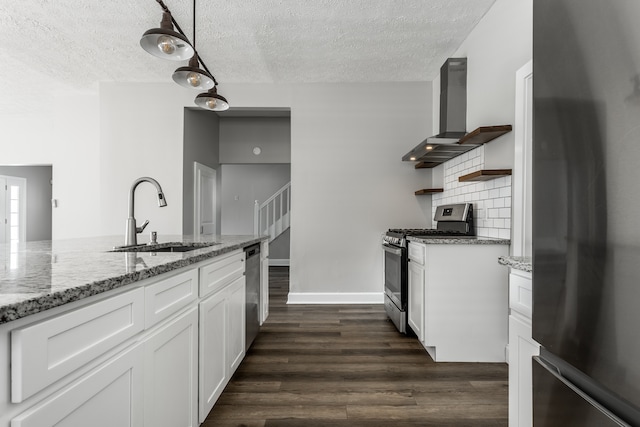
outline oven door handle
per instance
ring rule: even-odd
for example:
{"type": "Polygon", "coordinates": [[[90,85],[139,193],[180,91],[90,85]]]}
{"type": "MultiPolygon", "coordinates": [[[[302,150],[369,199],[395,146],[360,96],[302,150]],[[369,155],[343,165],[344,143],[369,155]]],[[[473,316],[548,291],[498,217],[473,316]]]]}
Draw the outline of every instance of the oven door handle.
{"type": "Polygon", "coordinates": [[[400,248],[393,247],[389,245],[385,244],[382,245],[383,250],[384,250],[391,253],[395,255],[401,256],[402,254],[402,249],[400,248]]]}

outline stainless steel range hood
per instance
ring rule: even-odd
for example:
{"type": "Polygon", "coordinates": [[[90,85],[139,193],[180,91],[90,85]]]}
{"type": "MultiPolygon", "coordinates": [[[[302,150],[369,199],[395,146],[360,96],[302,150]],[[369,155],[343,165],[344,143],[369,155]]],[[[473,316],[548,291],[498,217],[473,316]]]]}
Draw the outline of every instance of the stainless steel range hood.
{"type": "Polygon", "coordinates": [[[402,161],[417,161],[424,162],[427,167],[432,167],[477,147],[479,144],[458,144],[459,140],[466,135],[467,78],[467,58],[450,58],[442,66],[440,72],[440,133],[426,139],[403,157],[402,161]]]}

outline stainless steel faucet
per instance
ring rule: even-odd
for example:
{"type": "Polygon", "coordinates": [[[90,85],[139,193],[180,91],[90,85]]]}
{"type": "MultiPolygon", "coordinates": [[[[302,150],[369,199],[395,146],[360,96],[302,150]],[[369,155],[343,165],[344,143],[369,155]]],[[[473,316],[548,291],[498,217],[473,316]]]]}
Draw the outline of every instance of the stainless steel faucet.
{"type": "Polygon", "coordinates": [[[125,240],[125,246],[137,245],[137,234],[143,232],[144,228],[148,225],[149,221],[147,219],[140,228],[136,226],[136,220],[134,216],[134,196],[136,188],[139,184],[146,181],[152,184],[156,187],[159,207],[165,207],[167,205],[163,191],[159,183],[155,179],[148,177],[141,177],[134,181],[130,190],[129,199],[129,214],[126,225],[125,240]]]}

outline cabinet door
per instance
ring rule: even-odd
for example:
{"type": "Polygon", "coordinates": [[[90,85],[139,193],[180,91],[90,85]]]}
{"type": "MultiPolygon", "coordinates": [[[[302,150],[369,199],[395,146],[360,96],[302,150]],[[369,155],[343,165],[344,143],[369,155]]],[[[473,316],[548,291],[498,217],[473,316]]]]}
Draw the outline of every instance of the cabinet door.
{"type": "Polygon", "coordinates": [[[227,350],[229,373],[230,378],[242,361],[245,353],[245,327],[246,319],[245,315],[246,299],[245,295],[246,291],[245,278],[243,277],[238,279],[228,287],[228,294],[227,298],[228,310],[228,321],[227,350]]]}
{"type": "Polygon", "coordinates": [[[521,319],[513,315],[509,316],[509,425],[516,427],[528,427],[532,426],[533,407],[532,361],[532,357],[539,354],[539,344],[531,338],[531,326],[527,319],[521,319]]]}
{"type": "Polygon", "coordinates": [[[229,379],[227,365],[228,320],[226,298],[227,293],[226,289],[222,289],[200,303],[200,309],[199,313],[200,323],[199,334],[200,338],[199,359],[199,422],[203,422],[223,390],[229,379]]]}
{"type": "Polygon", "coordinates": [[[198,335],[198,308],[194,307],[163,326],[144,342],[145,360],[145,412],[144,425],[150,427],[195,427],[199,425],[197,417],[197,385],[198,377],[197,373],[198,363],[197,345],[198,335]]]}
{"type": "Polygon", "coordinates": [[[43,427],[47,426],[66,427],[88,426],[97,427],[137,427],[143,424],[143,349],[141,345],[136,345],[96,368],[58,393],[38,404],[12,420],[11,427],[43,427]]]}
{"type": "Polygon", "coordinates": [[[420,341],[424,343],[424,315],[425,311],[424,302],[424,286],[425,270],[419,265],[414,262],[409,262],[408,273],[408,323],[420,341]]]}

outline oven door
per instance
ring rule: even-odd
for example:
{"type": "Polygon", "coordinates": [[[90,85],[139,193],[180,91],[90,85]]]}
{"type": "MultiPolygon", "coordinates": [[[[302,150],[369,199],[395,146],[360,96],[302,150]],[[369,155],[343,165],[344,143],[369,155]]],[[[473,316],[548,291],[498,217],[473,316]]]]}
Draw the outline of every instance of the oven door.
{"type": "Polygon", "coordinates": [[[392,245],[386,243],[382,245],[384,251],[385,293],[401,311],[406,311],[407,305],[407,257],[406,248],[392,245]]]}

